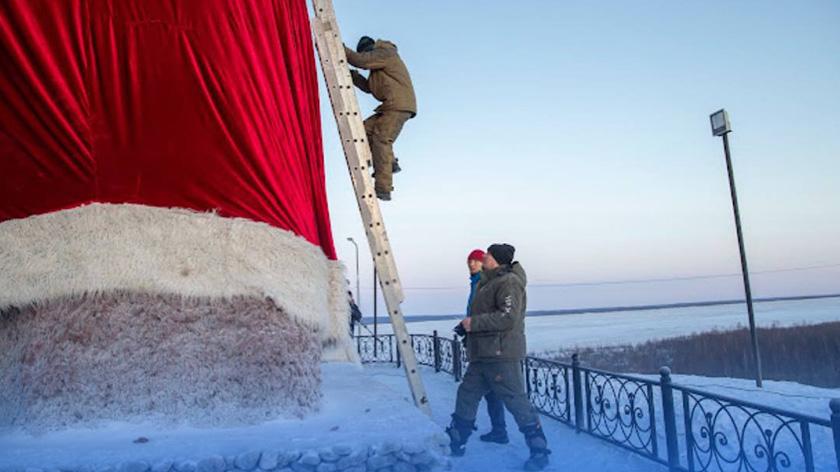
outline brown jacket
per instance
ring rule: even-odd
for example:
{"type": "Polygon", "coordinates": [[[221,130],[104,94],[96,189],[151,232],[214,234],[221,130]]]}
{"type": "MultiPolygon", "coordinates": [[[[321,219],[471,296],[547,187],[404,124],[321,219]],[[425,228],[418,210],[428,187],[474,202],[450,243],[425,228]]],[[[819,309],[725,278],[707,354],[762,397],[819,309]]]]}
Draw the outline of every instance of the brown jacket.
{"type": "Polygon", "coordinates": [[[413,117],[417,111],[415,94],[408,70],[398,54],[396,45],[388,41],[382,40],[377,40],[372,51],[359,53],[345,46],[345,52],[349,63],[358,68],[371,70],[368,78],[354,71],[352,75],[354,84],[363,91],[371,94],[382,103],[376,108],[376,112],[398,111],[411,112],[413,117]]]}

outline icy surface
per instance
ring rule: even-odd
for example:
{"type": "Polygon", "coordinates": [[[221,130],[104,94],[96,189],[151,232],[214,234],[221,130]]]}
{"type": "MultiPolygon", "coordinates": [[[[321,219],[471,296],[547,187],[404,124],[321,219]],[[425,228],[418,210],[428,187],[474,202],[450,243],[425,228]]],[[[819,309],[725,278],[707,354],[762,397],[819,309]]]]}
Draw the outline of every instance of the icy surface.
{"type": "MultiPolygon", "coordinates": [[[[528,351],[534,353],[579,347],[591,347],[642,343],[649,340],[660,339],[719,329],[731,329],[747,325],[746,305],[738,304],[649,310],[531,317],[526,320],[528,351]]],[[[754,305],[758,326],[788,326],[836,321],[840,321],[840,297],[820,299],[790,301],[762,302],[754,305]]],[[[408,323],[409,332],[417,334],[430,334],[436,329],[441,336],[452,337],[452,328],[461,318],[455,316],[450,320],[408,323]]],[[[380,333],[390,333],[390,324],[379,325],[380,333]]]]}
{"type": "MultiPolygon", "coordinates": [[[[543,418],[542,422],[552,453],[549,471],[602,472],[607,471],[646,472],[667,470],[657,464],[627,451],[584,434],[576,434],[574,430],[554,420],[543,418]]],[[[508,431],[511,441],[508,445],[489,444],[479,441],[478,435],[489,431],[490,425],[483,402],[477,418],[478,431],[469,439],[466,456],[452,459],[453,470],[475,472],[504,471],[521,471],[523,463],[528,457],[528,450],[523,437],[518,431],[511,415],[507,413],[508,431]]],[[[449,424],[454,407],[458,385],[449,374],[435,373],[430,369],[423,369],[423,378],[430,397],[434,420],[442,428],[449,424]]],[[[402,370],[391,366],[368,367],[376,380],[389,385],[407,397],[409,393],[402,370]]]]}
{"type": "MultiPolygon", "coordinates": [[[[80,464],[101,465],[141,459],[153,464],[161,459],[196,460],[214,455],[238,456],[248,451],[268,449],[284,450],[295,449],[303,450],[339,445],[354,446],[388,441],[403,442],[421,441],[441,431],[449,423],[458,385],[450,375],[424,368],[422,372],[433,410],[433,423],[412,406],[403,371],[391,365],[360,367],[334,364],[324,366],[324,408],[318,415],[303,421],[278,421],[250,428],[212,429],[182,429],[164,432],[137,425],[116,424],[103,431],[68,431],[37,437],[7,434],[0,436],[0,469],[16,464],[35,464],[43,468],[80,464]],[[133,444],[140,435],[150,439],[147,444],[133,444]]],[[[543,423],[552,451],[550,471],[665,471],[664,467],[584,434],[576,434],[570,427],[544,417],[543,423]]],[[[787,382],[767,382],[760,392],[747,380],[674,375],[674,382],[738,398],[821,417],[828,418],[828,399],[840,396],[840,389],[824,389],[787,382]]],[[[477,435],[489,430],[489,421],[482,404],[478,417],[478,432],[469,442],[466,457],[452,459],[453,471],[519,471],[528,454],[523,438],[517,431],[512,417],[508,416],[508,426],[512,442],[506,446],[479,442],[477,435]]],[[[817,470],[836,470],[829,436],[821,431],[813,431],[817,470]]],[[[660,444],[665,444],[660,427],[660,444]]]]}
{"type": "MultiPolygon", "coordinates": [[[[457,385],[449,375],[424,368],[423,373],[434,413],[432,422],[412,407],[402,369],[385,365],[362,369],[349,365],[324,365],[324,407],[320,413],[304,421],[278,421],[254,427],[209,430],[185,428],[163,432],[141,425],[116,424],[103,431],[75,430],[35,437],[18,434],[0,433],[0,468],[13,464],[32,464],[43,468],[82,463],[107,464],[129,460],[144,460],[153,463],[162,458],[199,459],[216,454],[235,455],[251,450],[272,449],[307,449],[339,444],[354,445],[375,443],[387,440],[408,441],[425,438],[439,432],[447,425],[454,406],[457,385]],[[151,439],[147,444],[133,444],[133,440],[141,436],[151,439]]],[[[577,345],[604,345],[628,343],[744,324],[744,306],[733,305],[590,315],[573,315],[533,318],[528,321],[531,351],[548,350],[577,345]]],[[[652,462],[584,434],[577,434],[567,426],[545,417],[543,423],[553,452],[549,470],[585,472],[592,471],[656,471],[665,469],[652,462]]],[[[840,389],[824,389],[787,382],[765,381],[765,389],[758,391],[749,380],[674,375],[673,382],[729,396],[824,418],[829,417],[828,400],[840,396],[840,389]]],[[[481,443],[476,436],[490,428],[483,404],[478,415],[479,432],[470,440],[466,457],[453,459],[455,471],[519,471],[528,454],[523,440],[516,430],[512,417],[507,417],[512,442],[504,446],[481,443]]],[[[808,301],[762,303],[757,306],[757,317],[761,325],[790,325],[840,320],[840,298],[808,301]]],[[[827,431],[814,430],[813,435],[817,470],[837,470],[827,431]]],[[[435,328],[446,334],[454,322],[445,321],[433,323],[413,323],[409,330],[425,334],[435,328]]],[[[658,428],[660,444],[664,446],[663,428],[658,428]]]]}
{"type": "MultiPolygon", "coordinates": [[[[796,413],[828,420],[830,416],[829,402],[833,398],[840,398],[840,389],[821,388],[790,382],[765,380],[761,389],[757,388],[753,380],[725,378],[715,378],[686,375],[673,375],[672,379],[675,384],[694,388],[707,392],[796,413]]],[[[811,426],[811,438],[815,461],[815,470],[833,472],[839,470],[834,452],[831,431],[827,426],[811,426]]],[[[800,466],[804,467],[797,446],[788,443],[786,447],[793,460],[792,470],[797,470],[800,466]]],[[[720,421],[718,430],[731,440],[738,436],[727,421],[720,421]]],[[[681,394],[675,393],[677,425],[682,425],[684,420],[682,410],[679,406],[681,394]]],[[[779,424],[772,421],[768,415],[760,418],[766,427],[774,428],[779,424]]],[[[755,435],[756,431],[751,428],[748,444],[756,445],[761,442],[755,435]]],[[[685,437],[679,437],[681,454],[685,456],[685,437]]],[[[664,426],[658,429],[660,444],[664,444],[664,426]]],[[[659,389],[654,389],[655,404],[661,404],[659,389]]],[[[657,380],[659,376],[639,376],[657,380]]],[[[682,431],[682,426],[678,426],[678,431],[682,431]]],[[[737,410],[729,410],[736,414],[737,410]]]]}
{"type": "MultiPolygon", "coordinates": [[[[833,398],[840,398],[840,388],[824,388],[805,385],[793,382],[764,380],[762,389],[757,388],[753,380],[728,378],[707,377],[688,375],[672,375],[672,381],[677,384],[747,401],[826,419],[830,417],[829,401],[833,398]]],[[[659,376],[639,376],[657,380],[659,376]]]]}
{"type": "MultiPolygon", "coordinates": [[[[550,470],[583,472],[596,471],[657,471],[666,469],[653,462],[585,434],[576,434],[571,428],[551,419],[543,417],[542,422],[552,452],[550,470]]],[[[827,419],[830,415],[828,404],[831,398],[840,397],[840,389],[825,389],[788,382],[765,381],[764,389],[757,389],[750,380],[675,375],[672,380],[678,384],[752,402],[827,419]]],[[[486,444],[479,441],[477,435],[490,430],[489,420],[482,402],[477,419],[478,430],[468,443],[466,455],[462,458],[453,458],[454,471],[519,471],[528,454],[523,438],[517,431],[513,418],[507,413],[508,431],[512,442],[507,445],[486,444]]],[[[435,373],[430,369],[424,369],[423,376],[431,401],[435,421],[442,427],[447,425],[454,407],[458,384],[447,374],[435,373]]],[[[812,427],[816,471],[837,471],[829,428],[812,427]]],[[[377,380],[390,386],[408,396],[408,392],[401,369],[390,366],[377,366],[369,368],[377,380]]],[[[657,409],[660,456],[665,457],[664,427],[661,423],[661,400],[655,388],[655,404],[657,409]]],[[[683,421],[681,408],[676,408],[678,431],[683,432],[683,421]]],[[[685,439],[680,436],[680,451],[685,464],[685,439]]],[[[657,380],[659,376],[645,376],[657,380]]],[[[724,431],[730,435],[735,432],[724,431]]]]}
{"type": "Polygon", "coordinates": [[[304,450],[339,445],[368,445],[386,442],[421,442],[439,432],[440,428],[421,413],[404,397],[382,382],[378,382],[359,366],[348,364],[322,364],[324,405],[319,413],[303,420],[280,420],[249,427],[208,429],[182,428],[163,431],[143,424],[112,424],[101,430],[69,430],[37,436],[7,431],[0,432],[0,469],[16,466],[47,468],[76,466],[82,464],[96,467],[127,461],[141,460],[153,464],[161,460],[201,460],[213,455],[238,455],[247,451],[274,450],[304,450]],[[139,437],[149,438],[147,443],[133,443],[139,437]]]}

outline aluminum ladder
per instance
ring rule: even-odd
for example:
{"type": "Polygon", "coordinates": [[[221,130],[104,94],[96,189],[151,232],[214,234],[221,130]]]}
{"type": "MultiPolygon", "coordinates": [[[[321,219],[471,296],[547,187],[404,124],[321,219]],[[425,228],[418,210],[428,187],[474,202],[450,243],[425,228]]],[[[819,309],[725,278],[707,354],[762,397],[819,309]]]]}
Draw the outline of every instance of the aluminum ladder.
{"type": "Polygon", "coordinates": [[[361,215],[393,330],[398,348],[415,405],[427,415],[431,415],[428,397],[418,369],[417,361],[400,306],[404,299],[398,272],[380,210],[368,164],[372,157],[336,18],[332,0],[312,0],[315,16],[311,22],[321,66],[361,215]]]}

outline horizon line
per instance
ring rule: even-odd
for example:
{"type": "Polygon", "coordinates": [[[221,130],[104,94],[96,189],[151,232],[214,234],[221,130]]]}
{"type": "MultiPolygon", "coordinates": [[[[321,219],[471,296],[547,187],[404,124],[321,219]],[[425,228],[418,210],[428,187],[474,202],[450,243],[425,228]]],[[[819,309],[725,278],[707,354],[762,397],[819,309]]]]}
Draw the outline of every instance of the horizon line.
{"type": "MultiPolygon", "coordinates": [[[[729,299],[723,300],[699,301],[658,304],[633,305],[602,307],[593,307],[562,309],[551,309],[526,311],[526,316],[534,317],[551,316],[557,316],[577,314],[619,312],[653,310],[676,308],[696,307],[730,305],[746,303],[746,299],[729,299]]],[[[786,296],[756,298],[752,301],[757,303],[836,298],[840,298],[840,293],[832,293],[830,294],[821,294],[786,296]]],[[[434,321],[462,319],[464,315],[454,314],[438,315],[430,314],[428,315],[410,315],[404,316],[405,322],[418,321],[434,321]]],[[[390,317],[384,316],[377,323],[390,324],[390,317]]],[[[373,320],[373,315],[365,315],[362,320],[373,320]]]]}

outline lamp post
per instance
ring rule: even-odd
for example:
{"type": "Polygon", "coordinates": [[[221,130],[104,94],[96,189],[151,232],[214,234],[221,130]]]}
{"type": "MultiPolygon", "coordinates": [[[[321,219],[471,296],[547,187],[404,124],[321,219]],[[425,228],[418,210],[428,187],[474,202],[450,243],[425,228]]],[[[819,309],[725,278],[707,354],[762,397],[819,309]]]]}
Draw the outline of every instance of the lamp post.
{"type": "Polygon", "coordinates": [[[378,295],[377,291],[378,279],[378,274],[376,268],[374,264],[373,279],[373,306],[374,328],[374,359],[377,355],[378,337],[378,295]]]}
{"type": "Polygon", "coordinates": [[[358,245],[355,240],[351,237],[347,237],[347,241],[351,242],[355,248],[355,261],[356,283],[356,288],[355,299],[357,304],[361,303],[360,297],[359,272],[359,249],[358,245]]]}
{"type": "Polygon", "coordinates": [[[755,368],[756,386],[762,388],[762,367],[756,330],[748,268],[741,226],[740,216],[730,152],[728,135],[732,130],[727,112],[722,109],[709,116],[713,135],[722,137],[729,181],[730,190],[740,254],[740,259],[747,306],[751,340],[755,368]]]}

